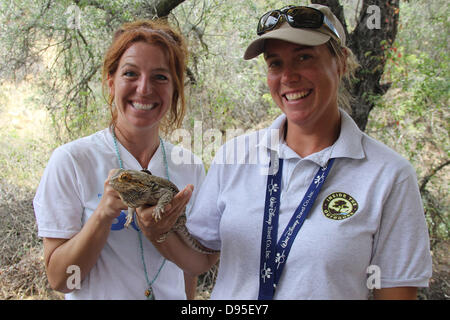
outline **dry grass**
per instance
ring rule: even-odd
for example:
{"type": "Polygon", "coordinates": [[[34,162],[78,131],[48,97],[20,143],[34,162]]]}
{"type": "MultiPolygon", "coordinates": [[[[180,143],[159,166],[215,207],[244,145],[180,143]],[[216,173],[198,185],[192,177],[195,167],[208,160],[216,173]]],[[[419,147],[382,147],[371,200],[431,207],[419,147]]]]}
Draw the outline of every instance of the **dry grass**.
{"type": "Polygon", "coordinates": [[[0,299],[41,299],[49,300],[62,299],[63,295],[52,290],[49,286],[45,272],[45,266],[44,268],[42,248],[37,247],[30,250],[19,262],[0,269],[0,299]]]}
{"type": "Polygon", "coordinates": [[[42,242],[37,236],[36,226],[32,204],[33,192],[29,190],[18,188],[0,181],[0,218],[2,222],[1,228],[0,247],[2,254],[0,261],[0,299],[27,299],[31,298],[46,299],[51,299],[58,298],[59,295],[53,292],[48,285],[43,261],[42,242]]]}

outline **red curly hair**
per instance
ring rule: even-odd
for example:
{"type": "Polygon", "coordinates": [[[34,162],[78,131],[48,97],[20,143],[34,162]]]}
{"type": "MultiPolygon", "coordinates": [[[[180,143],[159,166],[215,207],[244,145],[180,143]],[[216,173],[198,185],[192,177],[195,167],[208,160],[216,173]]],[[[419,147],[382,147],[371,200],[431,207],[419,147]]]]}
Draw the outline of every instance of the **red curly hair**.
{"type": "Polygon", "coordinates": [[[174,93],[172,99],[172,103],[168,114],[163,121],[162,131],[166,133],[170,130],[181,126],[186,110],[184,90],[184,86],[187,57],[187,48],[183,37],[165,22],[156,20],[140,20],[133,22],[124,24],[114,33],[113,40],[105,55],[102,74],[103,93],[108,103],[112,116],[110,124],[111,126],[115,125],[118,113],[116,108],[113,106],[114,96],[110,94],[107,83],[108,77],[113,77],[119,65],[119,61],[123,54],[133,43],[140,42],[145,42],[149,44],[161,46],[167,56],[169,63],[169,69],[174,81],[174,93]],[[107,96],[104,92],[108,92],[107,96]]]}

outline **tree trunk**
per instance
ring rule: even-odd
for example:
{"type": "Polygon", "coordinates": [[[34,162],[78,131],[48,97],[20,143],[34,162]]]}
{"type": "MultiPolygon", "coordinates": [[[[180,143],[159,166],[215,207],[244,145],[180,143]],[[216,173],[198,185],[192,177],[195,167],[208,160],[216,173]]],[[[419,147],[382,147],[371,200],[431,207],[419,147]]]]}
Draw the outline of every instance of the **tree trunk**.
{"type": "Polygon", "coordinates": [[[329,6],[342,23],[343,21],[347,37],[347,45],[353,52],[361,65],[361,67],[356,74],[357,79],[351,91],[355,100],[352,103],[352,116],[362,131],[366,128],[369,115],[374,106],[374,97],[384,94],[389,88],[389,84],[381,85],[380,81],[383,74],[386,61],[386,53],[388,48],[392,45],[395,40],[399,18],[399,0],[382,0],[362,1],[362,7],[357,19],[357,25],[351,34],[348,34],[343,8],[340,4],[338,0],[311,1],[329,6]],[[379,21],[379,25],[375,24],[379,21]]]}

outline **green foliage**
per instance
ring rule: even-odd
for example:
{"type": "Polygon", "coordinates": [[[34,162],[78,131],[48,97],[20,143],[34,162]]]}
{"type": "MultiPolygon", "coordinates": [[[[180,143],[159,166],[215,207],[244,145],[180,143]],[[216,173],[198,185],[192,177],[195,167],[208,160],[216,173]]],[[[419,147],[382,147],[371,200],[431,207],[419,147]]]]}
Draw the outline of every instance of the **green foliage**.
{"type": "Polygon", "coordinates": [[[377,107],[372,111],[368,131],[401,153],[412,162],[418,175],[432,238],[437,239],[448,238],[450,225],[448,191],[449,187],[449,178],[448,165],[434,173],[436,168],[447,162],[450,154],[449,123],[450,82],[449,45],[447,38],[449,31],[449,4],[445,1],[418,1],[401,4],[401,22],[396,41],[387,53],[388,62],[384,75],[386,82],[391,82],[392,86],[388,94],[378,101],[377,107]]]}
{"type": "Polygon", "coordinates": [[[142,1],[79,1],[77,6],[71,1],[67,0],[54,2],[45,0],[34,1],[28,0],[14,0],[0,3],[0,20],[2,24],[2,31],[0,35],[0,78],[20,81],[25,79],[35,81],[40,89],[40,94],[35,97],[35,103],[45,108],[50,112],[56,135],[61,143],[88,134],[105,126],[108,112],[101,91],[100,71],[104,53],[115,29],[124,22],[135,19],[137,12],[141,11],[142,1]]]}

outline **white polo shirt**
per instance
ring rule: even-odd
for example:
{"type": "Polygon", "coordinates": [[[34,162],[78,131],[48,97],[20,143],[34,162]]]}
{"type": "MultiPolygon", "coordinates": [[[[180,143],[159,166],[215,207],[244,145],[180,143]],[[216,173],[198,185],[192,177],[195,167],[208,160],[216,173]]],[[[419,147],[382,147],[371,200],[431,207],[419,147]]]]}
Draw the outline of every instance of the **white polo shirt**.
{"type": "MultiPolygon", "coordinates": [[[[90,136],[71,142],[56,149],[53,153],[45,170],[34,199],[34,208],[40,237],[59,238],[69,239],[79,232],[99,204],[104,188],[104,183],[110,170],[119,167],[112,136],[108,128],[90,136]]],[[[128,229],[124,227],[126,212],[122,211],[120,216],[114,221],[106,243],[96,263],[87,276],[81,283],[81,288],[66,295],[66,299],[145,299],[145,292],[147,285],[142,261],[138,234],[133,223],[128,229]]],[[[168,162],[170,180],[177,185],[180,190],[188,184],[194,184],[193,200],[205,176],[204,168],[201,160],[197,158],[189,164],[179,164],[172,161],[172,154],[180,154],[181,149],[165,141],[164,144],[168,162]]],[[[166,261],[157,279],[152,286],[157,299],[186,299],[183,272],[173,263],[166,261]]],[[[164,259],[149,241],[142,235],[143,251],[149,279],[152,282],[164,259]]],[[[150,161],[148,168],[154,175],[166,177],[161,144],[150,161]]],[[[125,169],[141,170],[140,163],[118,142],[119,150],[125,169]]],[[[182,150],[194,157],[188,150],[182,150]]]]}
{"type": "Polygon", "coordinates": [[[368,299],[368,275],[372,285],[377,285],[377,276],[382,288],[402,286],[427,286],[431,273],[431,260],[427,227],[414,170],[408,161],[381,143],[361,132],[349,115],[341,110],[341,133],[334,145],[302,159],[280,139],[271,139],[271,134],[281,132],[286,119],[283,114],[267,129],[233,139],[223,146],[216,157],[199,192],[188,220],[188,229],[207,247],[221,250],[219,271],[211,299],[257,299],[258,295],[260,271],[260,254],[267,176],[263,172],[267,166],[269,150],[279,150],[279,156],[284,159],[278,235],[279,238],[300,202],[320,166],[324,166],[330,158],[337,158],[309,215],[299,232],[293,245],[275,294],[274,299],[368,299]]]}

